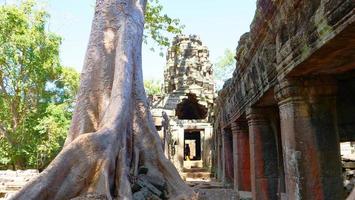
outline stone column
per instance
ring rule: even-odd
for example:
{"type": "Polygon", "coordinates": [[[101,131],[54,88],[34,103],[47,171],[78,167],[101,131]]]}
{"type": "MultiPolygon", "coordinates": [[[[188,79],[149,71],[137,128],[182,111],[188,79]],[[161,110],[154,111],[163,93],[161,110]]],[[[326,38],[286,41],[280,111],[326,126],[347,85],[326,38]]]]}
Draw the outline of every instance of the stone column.
{"type": "Polygon", "coordinates": [[[230,128],[226,128],[228,129],[223,129],[222,134],[222,139],[223,159],[223,179],[222,179],[224,184],[230,184],[233,178],[233,159],[232,134],[230,128]]]}
{"type": "Polygon", "coordinates": [[[250,155],[249,138],[248,125],[246,120],[240,120],[233,122],[231,127],[233,135],[233,139],[234,173],[234,189],[238,191],[251,191],[251,183],[250,176],[251,178],[250,169],[250,155]]]}
{"type": "Polygon", "coordinates": [[[251,179],[251,188],[252,192],[253,200],[274,200],[278,199],[277,195],[278,191],[278,174],[277,151],[275,136],[265,114],[269,110],[261,108],[249,108],[247,111],[247,118],[249,127],[250,155],[251,179]]]}
{"type": "Polygon", "coordinates": [[[343,190],[342,186],[339,138],[336,125],[336,104],[335,100],[336,88],[336,82],[328,78],[316,79],[310,79],[286,80],[281,82],[275,89],[275,95],[279,105],[280,111],[281,130],[285,170],[286,192],[289,200],[308,199],[317,199],[324,200],[343,199],[343,190]]]}
{"type": "Polygon", "coordinates": [[[223,150],[222,143],[222,132],[218,132],[217,139],[217,167],[216,171],[218,180],[223,181],[222,178],[223,180],[223,167],[222,160],[223,162],[223,157],[222,148],[223,150]]]}
{"type": "Polygon", "coordinates": [[[222,167],[222,183],[225,184],[226,182],[226,160],[225,156],[226,158],[225,151],[225,136],[226,134],[224,129],[222,127],[221,132],[221,140],[222,146],[221,151],[222,167]]]}
{"type": "Polygon", "coordinates": [[[163,120],[162,121],[163,133],[164,137],[163,142],[163,148],[165,156],[170,160],[171,160],[170,154],[169,151],[169,147],[170,135],[169,131],[170,121],[168,116],[164,110],[162,113],[163,120]]]}
{"type": "Polygon", "coordinates": [[[177,148],[176,151],[177,157],[176,155],[177,161],[176,165],[179,171],[182,171],[184,167],[184,137],[185,131],[182,127],[181,129],[174,130],[178,136],[178,145],[175,147],[177,148]]]}

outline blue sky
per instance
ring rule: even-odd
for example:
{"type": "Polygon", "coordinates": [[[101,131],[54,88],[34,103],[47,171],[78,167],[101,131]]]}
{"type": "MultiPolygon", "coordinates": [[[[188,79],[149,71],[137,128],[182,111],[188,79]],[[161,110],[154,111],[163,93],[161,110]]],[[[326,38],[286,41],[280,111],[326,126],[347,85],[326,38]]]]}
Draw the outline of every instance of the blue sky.
{"type": "MultiPolygon", "coordinates": [[[[249,26],[255,13],[256,0],[160,0],[164,8],[164,12],[170,16],[175,18],[179,18],[185,26],[184,34],[195,34],[199,35],[204,45],[208,47],[210,51],[210,59],[213,64],[218,58],[223,55],[225,48],[235,50],[240,36],[249,30],[249,26]]],[[[56,32],[63,37],[63,42],[61,48],[61,60],[63,65],[73,67],[79,71],[82,67],[91,27],[91,22],[94,11],[94,0],[49,0],[42,1],[44,6],[49,12],[51,16],[49,27],[52,32],[56,32]]],[[[165,57],[161,57],[158,52],[152,52],[149,50],[152,45],[148,44],[143,46],[143,70],[145,79],[162,79],[165,62],[165,57]]],[[[6,3],[10,3],[14,0],[7,0],[6,3]]],[[[2,5],[6,0],[0,0],[2,5]]]]}

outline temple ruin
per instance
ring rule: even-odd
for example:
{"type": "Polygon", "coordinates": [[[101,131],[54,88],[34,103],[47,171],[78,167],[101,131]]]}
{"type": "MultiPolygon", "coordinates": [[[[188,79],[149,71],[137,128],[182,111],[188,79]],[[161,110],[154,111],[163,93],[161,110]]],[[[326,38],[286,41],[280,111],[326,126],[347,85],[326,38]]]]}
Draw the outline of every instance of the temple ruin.
{"type": "MultiPolygon", "coordinates": [[[[208,180],[212,177],[221,182],[223,187],[205,193],[202,199],[235,199],[242,194],[256,200],[344,200],[355,185],[355,130],[355,20],[353,0],[314,0],[310,1],[258,0],[256,13],[249,32],[241,36],[235,55],[237,62],[233,77],[225,83],[223,89],[216,94],[213,79],[213,72],[208,49],[197,36],[176,35],[167,53],[167,60],[164,74],[163,95],[150,97],[150,106],[154,123],[162,141],[162,147],[167,158],[171,160],[185,180],[208,180]],[[341,153],[340,146],[345,150],[341,153]]],[[[0,189],[0,197],[19,189],[19,183],[24,184],[31,177],[37,175],[37,170],[28,173],[18,172],[2,172],[7,178],[0,177],[4,183],[0,189]]]]}
{"type": "Polygon", "coordinates": [[[233,76],[219,93],[216,103],[216,117],[214,128],[217,137],[214,150],[218,153],[214,163],[217,177],[225,183],[233,185],[236,191],[251,191],[253,199],[262,200],[286,199],[290,200],[303,199],[345,199],[345,194],[342,177],[342,165],[340,157],[340,142],[355,141],[355,49],[354,2],[350,0],[286,1],[258,0],[255,18],[251,25],[251,30],[240,38],[236,53],[237,65],[233,76]]]}
{"type": "Polygon", "coordinates": [[[203,46],[201,41],[196,35],[188,36],[181,35],[174,38],[172,45],[168,50],[166,67],[164,74],[164,83],[163,87],[164,95],[159,97],[154,97],[151,104],[151,109],[155,125],[163,141],[163,148],[167,157],[173,162],[184,178],[189,178],[187,174],[191,170],[200,172],[200,178],[209,178],[212,164],[212,151],[211,147],[212,141],[212,132],[213,106],[215,95],[213,79],[212,66],[209,60],[209,52],[207,47],[203,46]]]}

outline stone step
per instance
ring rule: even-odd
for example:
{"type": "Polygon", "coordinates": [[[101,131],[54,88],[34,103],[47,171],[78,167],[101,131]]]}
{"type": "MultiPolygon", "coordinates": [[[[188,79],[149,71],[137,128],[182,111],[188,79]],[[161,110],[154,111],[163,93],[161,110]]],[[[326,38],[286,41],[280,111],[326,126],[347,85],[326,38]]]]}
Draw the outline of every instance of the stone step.
{"type": "Polygon", "coordinates": [[[182,175],[183,179],[187,181],[192,181],[187,179],[193,179],[206,180],[210,180],[212,175],[211,174],[210,172],[183,172],[182,175]]]}
{"type": "MultiPolygon", "coordinates": [[[[225,189],[225,187],[221,182],[217,182],[212,180],[213,181],[186,181],[187,184],[191,187],[195,189],[225,189]]],[[[227,188],[230,189],[232,188],[227,188]]]]}
{"type": "Polygon", "coordinates": [[[194,190],[198,193],[198,200],[239,200],[238,197],[237,192],[232,189],[196,189],[198,190],[194,190]]]}
{"type": "Polygon", "coordinates": [[[187,169],[188,168],[184,168],[183,171],[184,172],[209,172],[209,170],[204,168],[193,168],[194,167],[187,169]]]}
{"type": "Polygon", "coordinates": [[[240,191],[238,192],[239,194],[239,199],[242,200],[252,200],[252,193],[247,191],[240,191]]]}
{"type": "Polygon", "coordinates": [[[355,161],[351,161],[353,162],[343,162],[343,168],[354,169],[355,169],[355,161]]]}

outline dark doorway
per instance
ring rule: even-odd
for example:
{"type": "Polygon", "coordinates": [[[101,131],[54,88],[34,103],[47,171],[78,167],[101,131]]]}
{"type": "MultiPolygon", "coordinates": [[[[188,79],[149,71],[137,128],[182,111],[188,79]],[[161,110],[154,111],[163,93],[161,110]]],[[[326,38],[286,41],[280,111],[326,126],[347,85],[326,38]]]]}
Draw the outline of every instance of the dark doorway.
{"type": "Polygon", "coordinates": [[[195,94],[187,94],[188,98],[183,99],[183,101],[179,104],[177,105],[176,110],[176,116],[180,119],[190,120],[195,119],[205,119],[207,116],[207,108],[204,106],[200,104],[199,105],[197,98],[195,94]]]}
{"type": "Polygon", "coordinates": [[[184,158],[185,162],[187,160],[201,160],[201,135],[200,131],[192,130],[185,130],[184,135],[184,158]]]}

